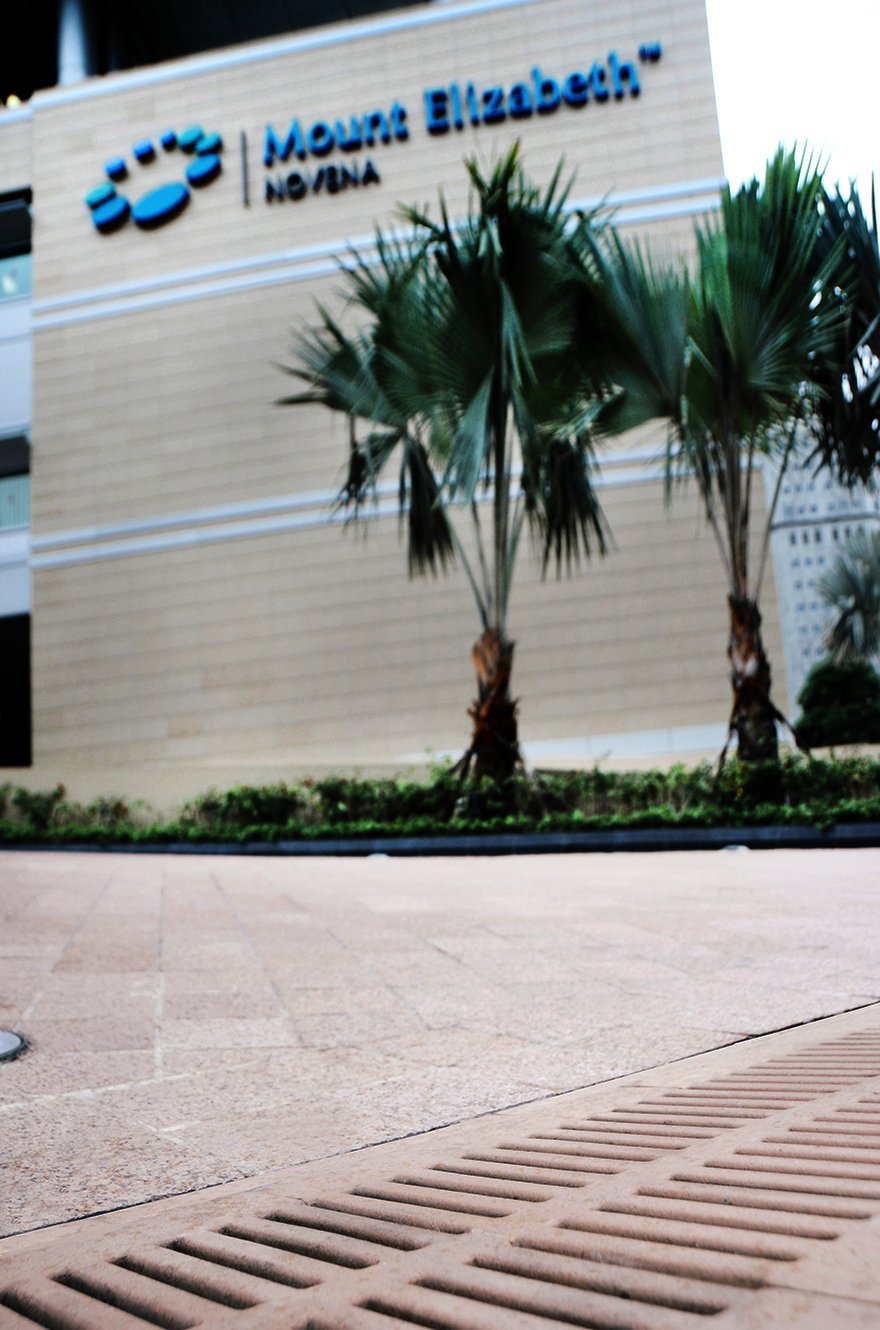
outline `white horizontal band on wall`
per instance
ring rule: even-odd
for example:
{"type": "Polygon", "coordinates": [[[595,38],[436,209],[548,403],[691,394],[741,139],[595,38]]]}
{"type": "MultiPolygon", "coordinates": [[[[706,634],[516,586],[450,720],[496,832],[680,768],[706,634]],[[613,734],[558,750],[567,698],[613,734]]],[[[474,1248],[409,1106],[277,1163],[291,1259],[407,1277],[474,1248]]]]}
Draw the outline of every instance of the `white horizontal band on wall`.
{"type": "MultiPolygon", "coordinates": [[[[336,497],[331,491],[310,493],[148,519],[141,522],[60,532],[32,539],[31,568],[35,571],[172,550],[245,538],[262,537],[347,523],[352,514],[328,509],[336,497]]],[[[621,465],[596,478],[596,488],[601,490],[659,481],[662,474],[654,454],[646,454],[632,467],[621,465]],[[644,466],[644,457],[655,464],[644,466]]],[[[398,516],[398,503],[388,501],[388,496],[396,493],[396,484],[381,487],[378,503],[365,508],[363,520],[398,516]]]]}
{"type": "MultiPolygon", "coordinates": [[[[349,250],[372,251],[375,247],[375,236],[373,232],[360,236],[333,240],[171,273],[148,278],[77,291],[33,302],[33,313],[39,316],[63,309],[186,285],[193,285],[213,279],[273,267],[290,267],[301,262],[323,258],[342,259],[349,250]]],[[[717,195],[726,182],[722,176],[672,183],[570,201],[567,210],[591,212],[604,207],[613,213],[615,209],[657,203],[699,195],[717,195]]],[[[717,197],[713,197],[711,206],[717,206],[717,197]]]]}
{"type": "MultiPolygon", "coordinates": [[[[527,762],[531,765],[544,761],[577,760],[596,761],[605,758],[620,758],[703,751],[717,753],[722,748],[729,728],[724,724],[709,723],[696,725],[630,732],[619,732],[572,738],[529,741],[522,745],[527,762]]],[[[459,753],[451,753],[452,760],[457,759],[459,753]]]]}
{"type": "MultiPolygon", "coordinates": [[[[204,529],[186,529],[166,535],[106,543],[47,555],[34,555],[31,560],[31,568],[36,571],[135,555],[166,552],[172,550],[251,537],[273,535],[333,524],[344,524],[351,515],[337,511],[252,520],[226,525],[219,525],[204,529]]],[[[397,516],[397,505],[379,504],[370,509],[370,517],[397,516]]]]}
{"type": "Polygon", "coordinates": [[[719,207],[719,198],[717,193],[692,198],[680,203],[675,202],[664,205],[656,205],[642,208],[634,207],[621,209],[614,214],[614,222],[619,226],[637,225],[656,221],[703,214],[712,211],[717,211],[719,207]]]}
{"type": "Polygon", "coordinates": [[[32,101],[27,104],[19,108],[0,107],[0,131],[5,126],[33,119],[33,110],[32,101]]]}
{"type": "Polygon", "coordinates": [[[260,273],[198,286],[186,287],[165,291],[108,304],[97,304],[66,312],[34,318],[33,327],[35,332],[145,311],[175,304],[184,303],[267,286],[331,276],[339,270],[335,260],[327,259],[270,274],[260,273]]]}
{"type": "MultiPolygon", "coordinates": [[[[531,768],[544,762],[597,762],[601,760],[703,752],[717,754],[723,746],[729,730],[725,724],[705,723],[694,725],[648,730],[617,732],[585,736],[526,741],[520,743],[527,766],[531,768]]],[[[398,754],[395,761],[417,764],[425,762],[426,753],[422,751],[398,754]]],[[[460,756],[460,750],[447,750],[430,754],[433,761],[456,761],[460,756]]]]}
{"type": "MultiPolygon", "coordinates": [[[[39,551],[96,542],[119,537],[142,535],[185,527],[201,526],[227,521],[234,521],[277,513],[297,511],[318,508],[326,510],[338,499],[336,490],[321,490],[272,497],[147,518],[47,534],[34,539],[33,547],[39,551]]],[[[663,461],[662,450],[632,450],[613,458],[613,466],[596,477],[597,487],[614,485],[633,473],[632,468],[642,468],[638,473],[639,481],[658,478],[663,461]]],[[[397,482],[385,482],[376,486],[375,493],[378,499],[396,497],[398,490],[397,482]]],[[[517,480],[520,472],[516,469],[512,479],[517,480]]]]}
{"type": "MultiPolygon", "coordinates": [[[[334,502],[337,494],[331,491],[314,491],[296,495],[279,496],[245,503],[225,505],[199,510],[54,533],[34,539],[33,548],[40,551],[93,543],[121,537],[139,536],[182,528],[189,528],[274,514],[319,508],[327,510],[334,502]]],[[[388,497],[392,492],[396,493],[396,486],[384,485],[378,488],[379,497],[388,497]]]]}
{"type": "MultiPolygon", "coordinates": [[[[196,286],[183,287],[105,304],[101,303],[53,314],[35,315],[32,328],[36,332],[146,311],[162,307],[277,285],[334,276],[339,270],[339,261],[333,257],[272,272],[258,272],[196,286]]],[[[620,225],[648,223],[655,220],[703,214],[718,207],[717,197],[705,196],[684,203],[640,209],[623,210],[615,216],[620,225]]]]}
{"type": "MultiPolygon", "coordinates": [[[[127,283],[85,290],[33,302],[33,331],[40,331],[258,288],[332,276],[352,250],[367,261],[375,254],[375,235],[370,235],[336,240],[127,283]]],[[[568,210],[589,212],[604,205],[619,225],[633,225],[714,211],[718,205],[723,178],[712,178],[645,188],[597,198],[586,198],[570,201],[568,210]]]]}
{"type": "MultiPolygon", "coordinates": [[[[93,543],[118,537],[143,535],[180,528],[200,526],[273,514],[319,508],[325,510],[335,503],[338,492],[334,490],[322,490],[273,497],[148,518],[52,533],[34,539],[33,547],[40,551],[68,546],[93,543]]],[[[656,478],[662,459],[656,450],[630,452],[614,459],[615,469],[597,477],[597,485],[614,485],[623,476],[631,473],[625,469],[654,464],[650,473],[640,472],[640,478],[656,478]]],[[[375,492],[379,500],[397,495],[398,487],[394,481],[377,485],[375,492]]]]}

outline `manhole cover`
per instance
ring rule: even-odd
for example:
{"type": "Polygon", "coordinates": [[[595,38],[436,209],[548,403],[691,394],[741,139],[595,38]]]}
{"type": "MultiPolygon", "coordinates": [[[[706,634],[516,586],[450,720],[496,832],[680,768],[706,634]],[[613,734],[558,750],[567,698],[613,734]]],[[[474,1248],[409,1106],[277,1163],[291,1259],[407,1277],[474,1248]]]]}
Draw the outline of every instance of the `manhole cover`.
{"type": "Polygon", "coordinates": [[[9,1060],[19,1056],[27,1047],[22,1037],[13,1031],[0,1028],[0,1061],[9,1060]]]}

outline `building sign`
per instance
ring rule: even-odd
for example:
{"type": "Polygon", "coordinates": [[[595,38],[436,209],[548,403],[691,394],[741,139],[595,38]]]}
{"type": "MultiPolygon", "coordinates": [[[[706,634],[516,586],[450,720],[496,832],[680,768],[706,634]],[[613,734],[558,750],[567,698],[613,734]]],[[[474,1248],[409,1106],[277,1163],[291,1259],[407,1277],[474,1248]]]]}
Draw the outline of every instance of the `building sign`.
{"type": "MultiPolygon", "coordinates": [[[[372,151],[408,141],[415,126],[432,138],[509,121],[519,124],[567,110],[582,113],[588,108],[638,97],[641,92],[640,66],[659,62],[663,49],[658,43],[641,45],[636,59],[623,59],[612,50],[606,60],[559,75],[535,67],[512,85],[454,81],[424,89],[416,119],[398,98],[384,106],[328,119],[292,119],[286,129],[265,126],[262,153],[262,198],[265,203],[298,202],[313,194],[330,194],[379,183],[380,175],[372,151]]],[[[205,134],[200,126],[192,126],[179,135],[169,130],[158,139],[164,156],[180,151],[189,158],[181,180],[149,188],[133,202],[115,186],[128,178],[128,166],[122,157],[105,163],[106,180],[85,197],[95,227],[104,234],[118,229],[131,219],[140,229],[163,226],[184,212],[193,190],[209,185],[221,172],[222,141],[218,134],[205,134]]],[[[247,206],[252,201],[247,136],[241,131],[242,200],[247,206]]],[[[146,140],[135,145],[132,154],[140,166],[147,166],[158,157],[153,142],[146,140]]]]}

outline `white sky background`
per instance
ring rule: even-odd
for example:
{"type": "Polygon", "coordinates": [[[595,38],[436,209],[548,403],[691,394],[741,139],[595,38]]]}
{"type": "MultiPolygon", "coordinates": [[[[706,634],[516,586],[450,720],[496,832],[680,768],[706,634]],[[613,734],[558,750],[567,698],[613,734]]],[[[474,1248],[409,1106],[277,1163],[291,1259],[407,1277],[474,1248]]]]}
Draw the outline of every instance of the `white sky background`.
{"type": "Polygon", "coordinates": [[[707,7],[724,164],[731,187],[758,174],[781,141],[787,147],[806,144],[828,160],[825,183],[846,185],[855,176],[865,208],[870,208],[871,175],[875,175],[880,196],[880,0],[751,0],[707,0],[707,7]]]}

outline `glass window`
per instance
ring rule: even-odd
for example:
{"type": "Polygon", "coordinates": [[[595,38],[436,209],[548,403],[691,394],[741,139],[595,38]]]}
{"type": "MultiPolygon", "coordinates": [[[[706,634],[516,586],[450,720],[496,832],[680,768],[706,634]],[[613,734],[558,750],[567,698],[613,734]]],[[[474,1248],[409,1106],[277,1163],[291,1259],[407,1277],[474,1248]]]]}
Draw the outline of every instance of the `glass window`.
{"type": "Polygon", "coordinates": [[[30,254],[26,254],[0,259],[0,300],[30,298],[32,287],[32,266],[30,254]]]}
{"type": "Polygon", "coordinates": [[[25,474],[12,476],[0,477],[0,530],[17,527],[28,526],[30,522],[30,477],[25,474]]]}

